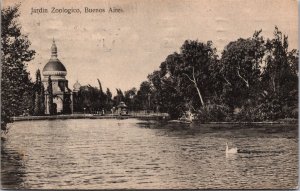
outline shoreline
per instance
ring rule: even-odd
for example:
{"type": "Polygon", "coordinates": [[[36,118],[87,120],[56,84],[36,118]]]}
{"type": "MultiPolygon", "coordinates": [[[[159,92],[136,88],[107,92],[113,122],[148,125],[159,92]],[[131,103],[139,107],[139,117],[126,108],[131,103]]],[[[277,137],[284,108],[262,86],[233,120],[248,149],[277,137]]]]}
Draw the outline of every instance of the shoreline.
{"type": "MultiPolygon", "coordinates": [[[[104,115],[84,114],[73,114],[71,115],[62,115],[42,116],[26,116],[12,117],[12,122],[19,121],[24,121],[43,120],[47,120],[66,119],[124,119],[135,118],[145,120],[164,120],[171,123],[171,119],[166,115],[104,115]]],[[[249,122],[245,121],[235,122],[237,121],[227,122],[223,121],[217,122],[203,122],[200,124],[296,124],[298,123],[298,119],[291,119],[287,120],[281,119],[282,120],[272,121],[265,121],[249,122]]],[[[179,124],[181,120],[176,120],[174,121],[178,121],[179,124]]],[[[197,121],[197,120],[193,122],[199,123],[197,121]]]]}
{"type": "Polygon", "coordinates": [[[24,121],[43,120],[47,120],[66,119],[127,119],[132,118],[145,119],[152,120],[150,119],[157,120],[167,120],[168,118],[168,116],[162,115],[103,115],[85,114],[73,114],[69,115],[62,115],[34,116],[24,116],[12,117],[12,120],[13,122],[18,121],[24,121]]]}

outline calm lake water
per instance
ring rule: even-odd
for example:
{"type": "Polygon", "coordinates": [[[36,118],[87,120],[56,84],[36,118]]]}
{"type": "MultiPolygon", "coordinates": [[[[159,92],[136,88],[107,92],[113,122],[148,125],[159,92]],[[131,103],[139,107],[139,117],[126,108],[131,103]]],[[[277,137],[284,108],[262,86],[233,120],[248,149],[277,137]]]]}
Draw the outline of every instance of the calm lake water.
{"type": "Polygon", "coordinates": [[[119,120],[115,119],[77,119],[75,120],[51,120],[27,122],[14,122],[10,127],[6,142],[2,144],[1,167],[1,180],[3,188],[62,189],[68,189],[147,188],[204,188],[225,188],[229,189],[246,188],[266,188],[279,189],[296,188],[298,184],[298,134],[297,125],[271,125],[260,127],[241,125],[193,125],[164,124],[153,121],[144,121],[136,119],[119,120]],[[232,147],[238,147],[242,153],[225,157],[225,147],[226,141],[232,147]]]}

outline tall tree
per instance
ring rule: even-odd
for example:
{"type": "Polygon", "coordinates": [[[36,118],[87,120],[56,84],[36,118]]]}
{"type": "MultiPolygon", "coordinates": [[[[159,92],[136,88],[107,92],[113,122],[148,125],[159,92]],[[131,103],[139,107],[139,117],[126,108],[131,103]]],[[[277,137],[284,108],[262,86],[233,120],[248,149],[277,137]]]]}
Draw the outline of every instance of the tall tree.
{"type": "Polygon", "coordinates": [[[99,79],[97,79],[99,85],[99,89],[102,94],[103,94],[102,84],[101,83],[99,79]]]}
{"type": "Polygon", "coordinates": [[[106,97],[105,108],[106,110],[110,110],[111,109],[113,105],[112,100],[112,94],[109,88],[107,88],[106,93],[106,97]]]}
{"type": "Polygon", "coordinates": [[[40,115],[44,115],[45,113],[45,89],[43,83],[41,83],[41,88],[40,86],[41,90],[40,95],[40,101],[41,99],[40,103],[41,101],[40,110],[40,115]]]}
{"type": "Polygon", "coordinates": [[[52,115],[54,114],[54,110],[53,97],[53,92],[52,83],[51,76],[49,76],[48,79],[48,86],[47,90],[48,94],[48,100],[49,114],[52,115]]]}
{"type": "Polygon", "coordinates": [[[268,84],[266,87],[270,93],[272,92],[282,96],[288,95],[288,91],[291,91],[292,89],[296,89],[297,83],[297,63],[298,53],[296,50],[288,51],[288,37],[282,34],[276,26],[275,28],[274,35],[274,39],[268,40],[266,44],[267,50],[266,66],[263,74],[264,80],[268,84]]]}
{"type": "Polygon", "coordinates": [[[161,111],[167,111],[173,117],[177,117],[187,110],[198,110],[205,107],[213,92],[212,88],[214,83],[211,81],[211,77],[214,71],[212,66],[217,64],[217,60],[216,49],[212,46],[212,42],[202,43],[202,42],[186,40],[182,46],[179,53],[176,52],[168,56],[160,66],[160,70],[155,72],[148,76],[148,78],[151,82],[153,86],[152,93],[152,99],[154,102],[156,107],[159,107],[161,111]]]}
{"type": "Polygon", "coordinates": [[[139,101],[142,105],[142,109],[150,109],[151,89],[151,83],[147,81],[143,81],[140,86],[139,91],[137,93],[137,97],[139,100],[139,101]]]}
{"type": "Polygon", "coordinates": [[[1,26],[1,43],[2,47],[1,52],[2,63],[1,88],[1,126],[4,130],[7,124],[5,123],[9,121],[9,117],[22,114],[25,110],[29,110],[32,105],[31,99],[32,95],[32,87],[33,85],[30,80],[29,74],[26,70],[26,63],[33,59],[35,51],[30,49],[30,44],[31,44],[26,35],[22,34],[21,27],[20,23],[18,22],[19,12],[19,4],[14,6],[10,6],[6,8],[1,9],[1,15],[2,19],[1,26]]]}
{"type": "Polygon", "coordinates": [[[107,88],[106,92],[107,98],[111,100],[112,98],[112,94],[109,88],[107,88]]]}
{"type": "MultiPolygon", "coordinates": [[[[282,35],[278,28],[275,28],[274,39],[265,40],[261,35],[261,31],[256,31],[252,37],[245,39],[241,38],[231,42],[224,48],[221,59],[218,59],[215,49],[210,41],[206,43],[188,40],[184,42],[179,53],[170,54],[161,64],[159,69],[148,76],[148,79],[151,84],[151,98],[154,102],[161,112],[167,112],[174,118],[178,117],[183,112],[187,110],[192,110],[198,114],[198,119],[211,120],[264,120],[268,119],[275,120],[279,118],[292,117],[297,117],[298,109],[298,60],[299,54],[297,50],[288,51],[288,40],[287,36],[282,35]]],[[[147,100],[141,96],[140,100],[147,100]]]]}
{"type": "Polygon", "coordinates": [[[242,106],[250,99],[254,100],[260,92],[260,82],[261,66],[263,63],[263,59],[265,50],[264,41],[263,37],[260,36],[261,30],[254,33],[252,38],[243,39],[241,38],[236,41],[230,42],[225,48],[222,53],[221,61],[220,75],[227,86],[224,91],[225,95],[225,102],[233,108],[242,106]]]}
{"type": "Polygon", "coordinates": [[[121,89],[116,88],[117,95],[115,96],[114,97],[114,101],[115,103],[113,104],[117,105],[122,101],[124,100],[124,95],[121,89]]]}
{"type": "Polygon", "coordinates": [[[44,88],[41,79],[41,74],[39,68],[36,73],[36,81],[33,88],[35,93],[34,94],[35,101],[34,104],[34,115],[43,115],[45,110],[44,105],[44,88]]]}
{"type": "Polygon", "coordinates": [[[97,100],[98,102],[99,107],[98,110],[104,109],[106,101],[106,94],[103,92],[102,85],[99,79],[97,79],[99,86],[99,100],[97,100]]]}
{"type": "MultiPolygon", "coordinates": [[[[264,104],[268,113],[276,113],[275,118],[290,117],[291,113],[291,110],[298,110],[298,63],[299,53],[297,50],[293,50],[289,51],[288,42],[288,37],[282,34],[277,27],[275,27],[274,34],[274,39],[269,39],[266,43],[266,52],[265,65],[262,76],[262,79],[265,92],[265,98],[270,100],[264,104]],[[277,108],[272,106],[272,107],[266,106],[270,103],[275,103],[271,105],[277,105],[277,108]]],[[[297,117],[296,113],[293,117],[297,117]]]]}
{"type": "Polygon", "coordinates": [[[131,88],[130,90],[126,91],[125,90],[124,96],[124,100],[128,107],[128,109],[132,110],[136,110],[137,107],[136,102],[136,96],[137,92],[136,88],[131,88]]]}
{"type": "Polygon", "coordinates": [[[179,76],[186,77],[182,79],[184,84],[187,79],[193,87],[197,90],[197,94],[202,107],[205,107],[205,101],[203,97],[209,97],[210,95],[210,81],[210,77],[211,73],[210,69],[211,65],[215,64],[217,59],[216,50],[213,46],[211,41],[204,43],[196,41],[186,41],[181,48],[182,61],[180,65],[180,71],[179,76]]]}

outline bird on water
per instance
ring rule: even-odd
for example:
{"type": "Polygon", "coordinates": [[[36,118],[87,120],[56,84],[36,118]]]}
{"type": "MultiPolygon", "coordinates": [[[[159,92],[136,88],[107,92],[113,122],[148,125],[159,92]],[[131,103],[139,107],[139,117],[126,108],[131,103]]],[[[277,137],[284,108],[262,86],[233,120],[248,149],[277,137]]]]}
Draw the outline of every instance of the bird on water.
{"type": "Polygon", "coordinates": [[[230,148],[229,150],[228,145],[228,144],[226,141],[226,151],[225,149],[226,154],[235,154],[239,151],[238,150],[235,146],[235,148],[230,148]]]}

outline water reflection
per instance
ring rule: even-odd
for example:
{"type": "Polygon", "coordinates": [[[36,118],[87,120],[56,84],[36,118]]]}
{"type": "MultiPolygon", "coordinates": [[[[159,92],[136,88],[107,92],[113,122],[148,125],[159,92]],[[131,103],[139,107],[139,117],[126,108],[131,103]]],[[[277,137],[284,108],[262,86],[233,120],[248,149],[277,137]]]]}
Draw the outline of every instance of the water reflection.
{"type": "Polygon", "coordinates": [[[180,125],[164,123],[153,121],[143,121],[135,119],[117,120],[81,120],[65,120],[22,122],[14,123],[10,130],[7,141],[3,146],[2,163],[2,186],[6,188],[69,189],[135,188],[225,188],[229,189],[244,188],[296,188],[298,176],[297,126],[272,126],[272,131],[269,126],[263,127],[226,126],[210,125],[180,125]],[[228,158],[225,154],[225,142],[239,148],[241,152],[228,158]]]}
{"type": "Polygon", "coordinates": [[[16,189],[24,187],[24,183],[23,178],[24,178],[26,174],[25,169],[25,157],[24,153],[15,151],[13,150],[7,150],[5,146],[5,142],[2,142],[1,147],[1,182],[2,186],[8,189],[16,189]]]}

